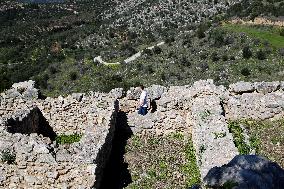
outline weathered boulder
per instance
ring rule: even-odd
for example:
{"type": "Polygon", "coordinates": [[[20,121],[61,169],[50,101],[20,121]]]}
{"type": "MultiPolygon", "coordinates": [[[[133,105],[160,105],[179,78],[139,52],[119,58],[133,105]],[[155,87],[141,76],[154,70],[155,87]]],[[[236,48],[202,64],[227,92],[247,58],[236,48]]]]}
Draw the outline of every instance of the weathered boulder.
{"type": "Polygon", "coordinates": [[[5,92],[5,96],[6,98],[10,98],[13,99],[21,96],[21,93],[14,89],[10,89],[5,92]]]}
{"type": "Polygon", "coordinates": [[[112,89],[109,93],[109,95],[117,99],[119,99],[123,97],[124,96],[124,92],[123,88],[114,88],[116,89],[112,89]]]}
{"type": "Polygon", "coordinates": [[[273,92],[277,90],[280,86],[280,82],[276,81],[272,82],[256,82],[255,84],[255,88],[257,92],[265,94],[273,92]]]}
{"type": "Polygon", "coordinates": [[[260,189],[279,189],[283,188],[284,182],[284,171],[278,164],[274,163],[263,157],[254,155],[238,155],[231,160],[228,164],[221,167],[215,167],[210,170],[204,179],[204,183],[209,186],[215,188],[221,187],[229,184],[234,185],[233,189],[253,189],[251,188],[260,189]]]}
{"type": "Polygon", "coordinates": [[[227,92],[226,88],[223,86],[222,85],[218,86],[215,85],[212,79],[209,79],[205,80],[201,80],[194,82],[194,84],[190,87],[189,94],[190,98],[194,98],[199,96],[210,95],[216,95],[222,97],[220,98],[224,98],[228,95],[227,92]]]}
{"type": "Polygon", "coordinates": [[[16,83],[12,85],[11,89],[7,90],[5,93],[6,98],[11,98],[13,99],[19,97],[26,99],[37,99],[38,97],[38,89],[35,88],[35,82],[31,80],[27,81],[16,83]]]}
{"type": "Polygon", "coordinates": [[[25,90],[30,88],[34,88],[35,82],[31,80],[22,82],[16,83],[15,82],[12,86],[12,88],[17,90],[20,91],[25,90]]]}
{"type": "Polygon", "coordinates": [[[284,103],[283,102],[284,96],[280,93],[281,94],[274,92],[276,93],[261,94],[263,93],[244,93],[240,95],[231,95],[226,102],[226,105],[224,106],[225,110],[226,116],[229,119],[254,119],[263,120],[275,117],[280,117],[283,115],[283,111],[282,107],[284,107],[284,103]]]}
{"type": "Polygon", "coordinates": [[[154,123],[152,119],[152,114],[149,113],[144,116],[136,114],[138,113],[136,112],[132,113],[129,113],[128,116],[128,124],[133,132],[134,133],[140,132],[141,130],[146,129],[152,129],[154,127],[154,123]]]}
{"type": "Polygon", "coordinates": [[[253,84],[249,82],[245,82],[241,81],[242,82],[239,82],[229,85],[229,91],[232,92],[239,94],[241,93],[250,92],[254,91],[254,86],[253,84]]]}
{"type": "Polygon", "coordinates": [[[73,93],[72,96],[72,98],[78,101],[79,102],[81,102],[83,98],[84,94],[82,93],[73,93]]]}
{"type": "Polygon", "coordinates": [[[147,89],[149,96],[149,98],[153,99],[156,100],[154,99],[159,99],[162,95],[163,93],[167,91],[167,88],[163,86],[159,85],[153,85],[148,88],[147,89]]]}
{"type": "Polygon", "coordinates": [[[128,98],[126,99],[133,100],[139,99],[141,91],[142,90],[137,87],[131,87],[127,92],[126,96],[128,98]]]}
{"type": "Polygon", "coordinates": [[[197,162],[200,169],[201,178],[205,177],[209,170],[216,166],[220,166],[226,164],[234,157],[238,154],[237,148],[235,147],[232,134],[229,131],[227,123],[225,118],[223,114],[223,110],[221,105],[221,101],[219,97],[214,95],[209,95],[205,96],[200,96],[194,99],[193,98],[191,110],[188,114],[187,120],[189,125],[192,125],[192,137],[193,145],[195,149],[197,162]]]}
{"type": "Polygon", "coordinates": [[[282,80],[280,83],[280,89],[283,90],[284,90],[284,82],[282,80]]]}

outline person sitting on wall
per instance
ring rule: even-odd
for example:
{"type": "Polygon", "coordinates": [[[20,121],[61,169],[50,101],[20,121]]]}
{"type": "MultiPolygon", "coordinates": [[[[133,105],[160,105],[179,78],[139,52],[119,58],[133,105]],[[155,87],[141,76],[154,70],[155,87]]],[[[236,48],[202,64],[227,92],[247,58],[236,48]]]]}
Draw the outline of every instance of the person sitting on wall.
{"type": "Polygon", "coordinates": [[[142,85],[140,85],[141,93],[139,101],[139,107],[138,114],[144,115],[143,116],[147,114],[148,104],[148,94],[146,90],[144,90],[144,86],[142,85]]]}

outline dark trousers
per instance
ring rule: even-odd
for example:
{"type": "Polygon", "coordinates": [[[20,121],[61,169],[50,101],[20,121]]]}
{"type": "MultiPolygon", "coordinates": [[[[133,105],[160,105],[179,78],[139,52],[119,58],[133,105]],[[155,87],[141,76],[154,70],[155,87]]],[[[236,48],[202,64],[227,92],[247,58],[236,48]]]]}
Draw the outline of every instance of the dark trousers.
{"type": "Polygon", "coordinates": [[[143,115],[143,116],[147,114],[147,107],[140,107],[138,113],[139,114],[143,115]]]}

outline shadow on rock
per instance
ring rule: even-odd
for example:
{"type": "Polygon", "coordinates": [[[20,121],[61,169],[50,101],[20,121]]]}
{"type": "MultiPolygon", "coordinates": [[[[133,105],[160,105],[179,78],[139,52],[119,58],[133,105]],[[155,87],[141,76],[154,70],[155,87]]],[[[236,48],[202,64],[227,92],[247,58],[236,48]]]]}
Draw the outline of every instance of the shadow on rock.
{"type": "Polygon", "coordinates": [[[276,163],[272,162],[265,158],[260,156],[252,155],[238,155],[231,160],[228,164],[221,167],[215,167],[210,170],[204,179],[204,184],[213,188],[221,188],[246,189],[283,189],[284,183],[284,170],[276,163]]]}
{"type": "Polygon", "coordinates": [[[128,168],[128,164],[124,162],[125,147],[127,143],[127,141],[131,136],[133,134],[127,122],[127,116],[125,112],[118,112],[115,129],[115,132],[112,144],[112,148],[109,161],[108,161],[106,166],[101,184],[100,189],[121,189],[125,187],[132,182],[130,172],[129,174],[128,168]]]}

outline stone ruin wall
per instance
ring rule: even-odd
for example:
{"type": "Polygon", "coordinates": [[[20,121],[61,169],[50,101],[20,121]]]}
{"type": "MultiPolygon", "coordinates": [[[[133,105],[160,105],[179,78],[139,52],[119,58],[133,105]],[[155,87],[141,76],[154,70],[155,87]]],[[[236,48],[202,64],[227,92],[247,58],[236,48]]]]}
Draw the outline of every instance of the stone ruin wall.
{"type": "Polygon", "coordinates": [[[128,113],[128,117],[130,126],[137,124],[148,128],[145,128],[154,132],[154,129],[157,134],[165,134],[178,131],[185,132],[189,130],[190,115],[192,111],[192,107],[195,98],[199,96],[210,95],[217,96],[220,100],[221,107],[226,120],[253,119],[259,120],[272,119],[278,119],[283,117],[284,101],[284,82],[257,82],[253,83],[247,82],[239,82],[230,85],[228,89],[222,86],[216,87],[211,79],[207,81],[199,81],[191,86],[172,86],[168,88],[157,85],[152,86],[147,89],[150,99],[155,101],[156,106],[156,110],[155,112],[145,116],[145,119],[140,120],[137,116],[137,101],[139,98],[139,91],[132,87],[127,93],[125,98],[119,99],[120,109],[128,113]],[[148,120],[152,120],[144,124],[141,123],[148,120]]]}
{"type": "Polygon", "coordinates": [[[0,118],[0,149],[10,149],[16,153],[16,165],[0,164],[0,187],[9,188],[90,188],[99,183],[100,177],[96,177],[104,167],[105,159],[107,159],[111,149],[111,142],[114,131],[116,109],[115,99],[107,94],[100,93],[78,94],[73,94],[66,97],[50,98],[43,100],[37,98],[38,92],[33,86],[33,82],[31,81],[13,85],[13,88],[1,94],[0,118]],[[68,145],[56,145],[54,138],[50,133],[41,130],[44,123],[47,128],[56,135],[65,134],[83,134],[80,142],[68,145]]]}
{"type": "Polygon", "coordinates": [[[145,116],[137,116],[137,109],[138,101],[140,94],[139,90],[132,88],[127,92],[125,98],[119,99],[120,109],[125,112],[127,112],[128,118],[128,124],[134,133],[141,134],[139,133],[150,132],[157,135],[166,135],[172,132],[184,132],[182,133],[190,132],[189,128],[186,123],[186,116],[189,110],[184,105],[185,101],[183,101],[183,94],[188,92],[189,86],[175,86],[167,88],[159,85],[153,85],[147,89],[149,98],[155,103],[150,106],[155,109],[150,109],[148,114],[145,116]]]}
{"type": "Polygon", "coordinates": [[[126,98],[120,100],[121,107],[128,112],[128,122],[130,127],[133,127],[134,133],[142,134],[146,132],[150,132],[159,135],[165,135],[172,132],[182,132],[185,134],[191,134],[196,153],[196,157],[202,178],[204,178],[210,169],[216,166],[221,166],[226,164],[236,156],[238,152],[233,141],[233,137],[228,128],[228,120],[251,119],[261,120],[270,119],[278,119],[284,117],[284,82],[257,82],[253,83],[247,82],[240,82],[230,85],[228,90],[222,86],[215,86],[212,80],[196,81],[192,86],[174,86],[167,88],[160,86],[152,86],[148,88],[149,97],[155,100],[157,105],[157,110],[153,113],[148,114],[145,116],[137,116],[136,108],[137,104],[135,100],[139,99],[139,94],[135,88],[128,91],[126,98]]]}
{"type": "Polygon", "coordinates": [[[167,88],[156,84],[147,89],[150,98],[155,101],[156,110],[144,116],[138,116],[136,110],[139,93],[135,88],[131,88],[124,98],[122,89],[114,89],[108,94],[101,93],[73,94],[65,97],[37,99],[38,91],[33,88],[33,82],[14,84],[12,88],[1,95],[0,118],[0,149],[10,148],[16,152],[16,165],[0,164],[0,186],[15,188],[67,188],[71,186],[75,188],[89,188],[99,182],[101,173],[111,148],[111,142],[114,131],[116,108],[119,103],[120,110],[127,113],[128,123],[134,134],[151,132],[161,136],[173,132],[182,132],[186,134],[191,134],[195,149],[199,167],[203,178],[212,167],[226,164],[238,153],[231,134],[228,130],[227,121],[233,119],[277,119],[283,117],[284,97],[284,84],[280,82],[265,82],[257,83],[241,82],[230,85],[228,90],[222,86],[215,86],[212,80],[194,82],[193,86],[174,86],[167,88]],[[23,123],[26,119],[34,125],[38,125],[39,119],[45,119],[52,130],[57,134],[68,134],[79,133],[84,135],[80,142],[69,145],[57,146],[50,138],[33,133],[29,135],[21,133],[9,133],[7,127],[12,120],[23,123]],[[222,133],[223,137],[215,138],[222,133]]]}
{"type": "Polygon", "coordinates": [[[276,82],[257,82],[253,83],[245,82],[241,82],[230,85],[229,94],[226,99],[224,99],[226,118],[229,119],[255,119],[259,120],[272,119],[276,119],[283,118],[284,100],[284,82],[274,81],[276,82]]]}

